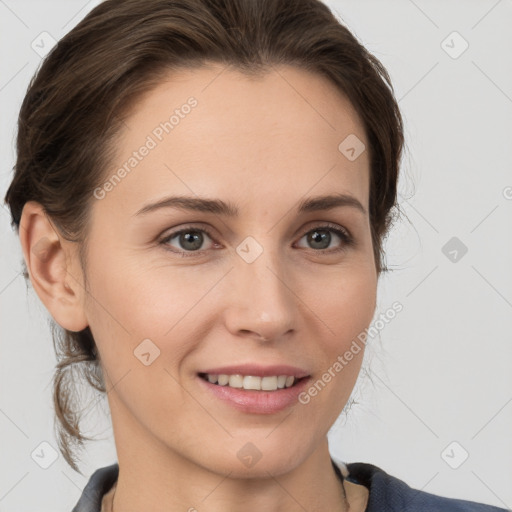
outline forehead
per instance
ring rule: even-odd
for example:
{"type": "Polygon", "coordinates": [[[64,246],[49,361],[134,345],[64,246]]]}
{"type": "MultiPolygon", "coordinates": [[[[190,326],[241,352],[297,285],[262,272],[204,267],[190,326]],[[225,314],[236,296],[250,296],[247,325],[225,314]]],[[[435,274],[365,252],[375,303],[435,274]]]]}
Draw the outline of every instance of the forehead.
{"type": "Polygon", "coordinates": [[[248,76],[234,69],[212,64],[207,67],[172,72],[137,103],[126,120],[126,127],[118,140],[115,159],[109,171],[110,175],[123,165],[129,173],[111,194],[111,198],[122,194],[125,203],[139,203],[144,198],[155,198],[167,191],[208,196],[222,196],[226,188],[243,203],[250,197],[258,199],[258,191],[272,199],[274,191],[284,191],[298,198],[308,193],[340,192],[351,192],[367,207],[369,179],[369,148],[364,128],[354,108],[345,96],[325,77],[291,66],[278,66],[260,76],[248,76]],[[338,147],[346,138],[355,136],[367,149],[351,162],[338,147]],[[145,146],[144,157],[133,157],[145,146]]]}

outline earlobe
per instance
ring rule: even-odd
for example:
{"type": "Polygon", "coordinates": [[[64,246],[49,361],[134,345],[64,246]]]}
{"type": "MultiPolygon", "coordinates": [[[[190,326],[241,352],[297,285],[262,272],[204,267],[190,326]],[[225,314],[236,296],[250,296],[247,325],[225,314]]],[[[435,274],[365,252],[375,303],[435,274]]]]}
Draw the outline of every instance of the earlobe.
{"type": "Polygon", "coordinates": [[[83,297],[84,291],[81,272],[75,254],[73,243],[66,240],[59,234],[48,217],[41,204],[30,200],[24,206],[20,222],[19,236],[26,265],[32,285],[41,300],[56,322],[65,329],[76,332],[84,329],[88,324],[83,307],[83,297]]]}

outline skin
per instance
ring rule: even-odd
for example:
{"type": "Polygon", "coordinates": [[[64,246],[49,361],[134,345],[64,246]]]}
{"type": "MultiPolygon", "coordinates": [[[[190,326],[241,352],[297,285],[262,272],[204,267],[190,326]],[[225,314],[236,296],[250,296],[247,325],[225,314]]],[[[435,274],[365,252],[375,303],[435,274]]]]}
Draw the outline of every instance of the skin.
{"type": "Polygon", "coordinates": [[[355,196],[368,212],[370,168],[368,150],[351,162],[337,149],[340,142],[353,133],[369,147],[362,123],[348,100],[325,78],[290,66],[281,66],[256,79],[214,64],[199,69],[174,72],[134,106],[119,139],[107,179],[143,144],[150,133],[193,95],[199,103],[103,200],[93,199],[88,252],[87,289],[78,259],[76,245],[63,239],[37,203],[27,202],[23,211],[20,239],[33,287],[57,323],[74,332],[89,325],[96,341],[105,378],[120,469],[114,500],[115,512],[187,510],[227,511],[364,511],[369,494],[365,487],[345,482],[344,489],[331,467],[327,433],[349,399],[361,366],[363,349],[306,405],[298,403],[275,414],[242,413],[203,390],[195,373],[204,368],[244,362],[294,365],[308,370],[314,383],[369,325],[375,312],[377,280],[368,215],[348,206],[303,214],[295,212],[300,200],[336,192],[355,196]],[[139,208],[170,195],[194,195],[232,202],[241,210],[237,218],[169,208],[136,217],[139,208]],[[356,244],[348,245],[333,232],[323,252],[306,235],[328,222],[349,231],[356,244]],[[159,240],[191,224],[191,231],[207,227],[199,253],[177,237],[162,244],[159,240]],[[264,248],[260,256],[249,265],[235,250],[250,235],[264,248]],[[159,348],[161,354],[147,367],[133,353],[145,338],[159,348]],[[236,453],[250,441],[263,456],[252,468],[242,464],[236,453]],[[40,257],[40,245],[46,244],[45,258],[40,257]]]}

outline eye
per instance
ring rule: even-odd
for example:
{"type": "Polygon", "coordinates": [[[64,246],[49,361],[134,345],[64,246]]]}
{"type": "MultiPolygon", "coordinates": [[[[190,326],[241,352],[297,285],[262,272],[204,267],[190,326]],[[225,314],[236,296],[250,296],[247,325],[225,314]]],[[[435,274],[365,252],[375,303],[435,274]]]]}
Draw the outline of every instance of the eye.
{"type": "Polygon", "coordinates": [[[188,253],[201,252],[206,249],[200,249],[204,241],[204,235],[211,239],[209,231],[203,228],[187,227],[168,235],[159,242],[165,246],[169,245],[172,240],[177,239],[176,241],[179,245],[178,250],[168,249],[181,255],[182,256],[188,256],[194,254],[186,254],[188,253]]]}
{"type": "Polygon", "coordinates": [[[329,224],[330,225],[321,225],[305,233],[301,239],[306,238],[307,243],[314,249],[320,252],[337,252],[345,249],[349,246],[353,245],[353,239],[347,230],[338,226],[334,226],[329,224]],[[337,247],[332,250],[328,250],[331,242],[333,241],[332,233],[335,233],[334,242],[337,237],[342,241],[341,246],[337,247]]]}

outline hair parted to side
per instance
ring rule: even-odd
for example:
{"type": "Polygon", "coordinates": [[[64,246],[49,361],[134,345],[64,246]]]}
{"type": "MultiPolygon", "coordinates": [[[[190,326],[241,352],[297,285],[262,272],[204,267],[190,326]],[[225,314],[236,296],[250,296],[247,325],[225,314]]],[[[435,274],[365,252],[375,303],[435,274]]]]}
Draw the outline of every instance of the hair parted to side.
{"type": "MultiPolygon", "coordinates": [[[[275,65],[290,64],[326,77],[348,98],[362,120],[370,147],[370,223],[377,273],[388,270],[383,264],[382,244],[396,215],[398,174],[404,141],[402,120],[389,75],[379,60],[369,53],[321,0],[106,0],[95,8],[52,49],[30,83],[19,113],[14,176],[5,197],[12,216],[12,225],[18,233],[23,206],[28,201],[37,201],[65,239],[77,242],[85,277],[88,221],[94,189],[101,184],[115,149],[116,137],[131,106],[173,69],[197,68],[209,62],[220,63],[251,75],[266,73],[275,65]]],[[[76,369],[97,391],[106,392],[95,343],[89,327],[79,332],[66,331],[52,320],[52,335],[58,363],[52,384],[59,449],[70,466],[79,473],[75,449],[82,448],[84,440],[93,440],[80,432],[81,413],[75,400],[77,387],[84,380],[72,376],[76,369]]],[[[23,262],[25,280],[30,280],[23,262]]]]}

